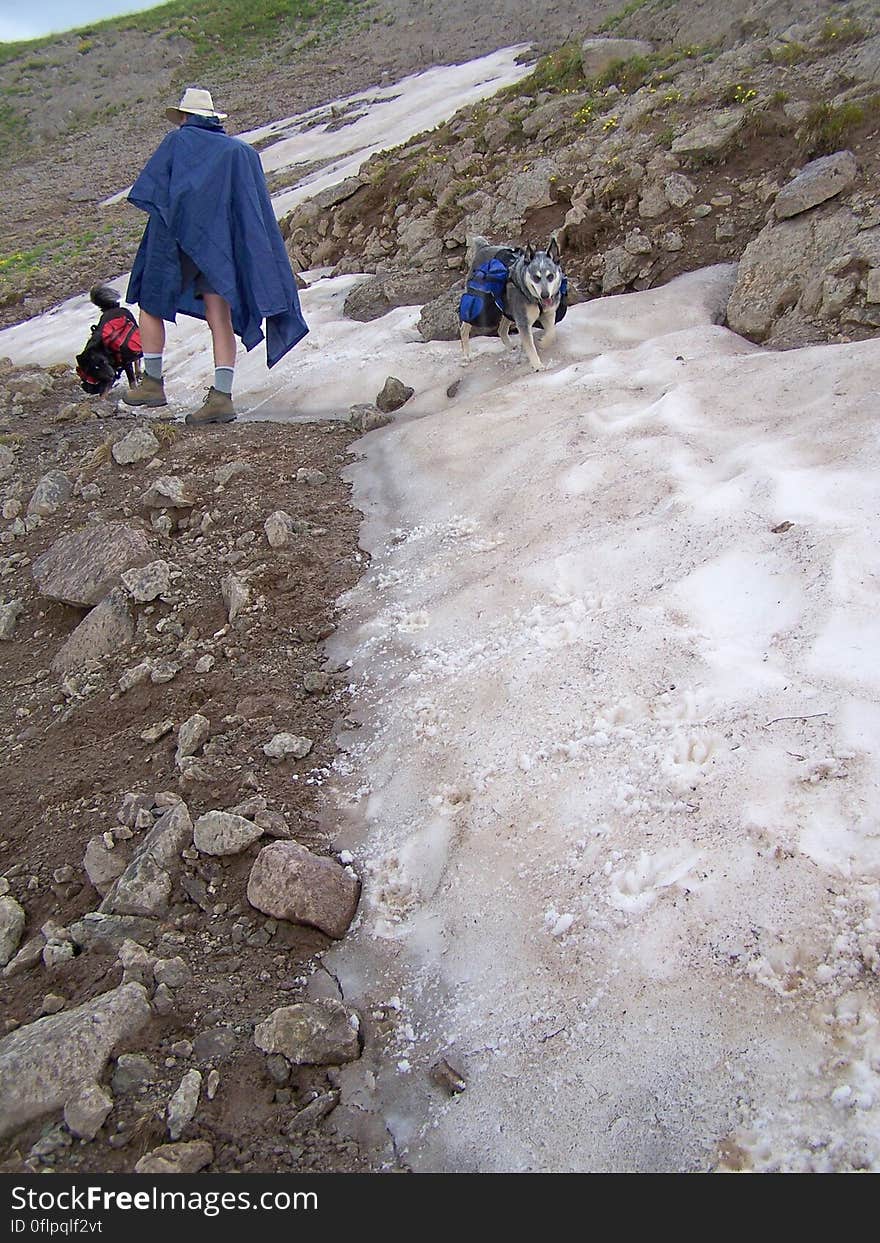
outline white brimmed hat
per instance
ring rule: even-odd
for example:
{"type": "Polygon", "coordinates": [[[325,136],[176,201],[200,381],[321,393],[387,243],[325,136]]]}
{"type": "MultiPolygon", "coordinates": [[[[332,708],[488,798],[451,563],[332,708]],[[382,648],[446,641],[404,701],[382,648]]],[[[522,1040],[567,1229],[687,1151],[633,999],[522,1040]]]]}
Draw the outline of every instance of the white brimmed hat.
{"type": "Polygon", "coordinates": [[[185,91],[177,108],[169,108],[164,112],[167,119],[179,124],[188,115],[193,115],[221,120],[225,120],[228,114],[216,111],[211,94],[208,90],[189,86],[185,91]]]}

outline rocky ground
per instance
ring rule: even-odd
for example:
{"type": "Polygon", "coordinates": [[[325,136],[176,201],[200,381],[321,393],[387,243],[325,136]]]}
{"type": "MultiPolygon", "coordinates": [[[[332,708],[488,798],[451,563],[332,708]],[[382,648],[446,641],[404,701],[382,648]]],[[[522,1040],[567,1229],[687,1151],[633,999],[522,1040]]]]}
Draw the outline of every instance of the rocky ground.
{"type": "Polygon", "coordinates": [[[750,6],[760,24],[716,28],[711,38],[699,9],[689,24],[681,6],[671,6],[682,19],[675,40],[656,31],[645,4],[614,31],[648,31],[652,39],[590,38],[572,41],[539,61],[533,74],[494,99],[459,112],[446,124],[374,159],[333,194],[303,204],[281,223],[293,262],[304,267],[331,262],[339,272],[367,271],[377,278],[353,291],[346,312],[366,320],[397,304],[428,301],[420,326],[425,338],[453,338],[469,236],[542,243],[555,231],[576,299],[648,288],[709,264],[743,260],[740,285],[731,303],[730,327],[752,339],[784,348],[815,341],[869,338],[880,328],[880,306],[868,275],[880,262],[880,30],[875,5],[800,5],[797,22],[781,6],[750,6]],[[806,170],[810,192],[792,191],[791,180],[806,170]]]}
{"type": "MultiPolygon", "coordinates": [[[[172,1159],[217,1170],[360,1169],[355,1146],[322,1137],[316,1125],[335,1103],[332,1069],[292,1065],[297,1054],[282,1033],[255,1045],[254,1026],[298,1000],[315,956],[348,926],[359,882],[338,858],[319,816],[322,774],[334,757],[333,731],[346,713],[346,674],[323,666],[320,642],[334,627],[335,601],[364,568],[357,546],[358,518],[339,475],[356,432],[344,422],[294,426],[257,424],[202,431],[115,415],[115,398],[76,401],[70,370],[3,368],[6,401],[0,452],[3,497],[0,725],[4,753],[0,829],[0,960],[0,1002],[8,1042],[0,1047],[0,1081],[6,1102],[4,1169],[127,1170],[165,1139],[202,1144],[172,1159]],[[169,1129],[168,1101],[184,1081],[199,1098],[195,1122],[169,1129]],[[104,1046],[79,1050],[92,1008],[115,1004],[104,1046]],[[84,1076],[101,1085],[81,1108],[69,1102],[70,1083],[84,1076]],[[304,907],[298,914],[277,902],[299,884],[304,907]],[[261,872],[245,894],[256,857],[261,872]]],[[[339,1014],[319,1015],[320,1062],[357,1056],[357,1033],[344,1015],[340,1054],[339,1014]]]]}

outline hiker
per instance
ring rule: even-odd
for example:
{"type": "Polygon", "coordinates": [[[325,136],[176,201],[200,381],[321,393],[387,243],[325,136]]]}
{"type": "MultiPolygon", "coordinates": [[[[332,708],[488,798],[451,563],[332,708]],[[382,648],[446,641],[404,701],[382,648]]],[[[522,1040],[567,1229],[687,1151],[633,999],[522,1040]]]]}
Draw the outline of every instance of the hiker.
{"type": "Polygon", "coordinates": [[[178,127],[165,137],[134,184],[127,198],[149,217],[130,278],[126,301],[139,304],[144,375],[123,400],[131,406],[158,407],[166,405],[162,367],[166,320],[174,322],[179,312],[207,320],[212,336],[215,369],[213,383],[201,408],[185,417],[189,425],[223,423],[236,419],[232,396],[237,335],[249,351],[266,337],[267,365],[271,368],[309,331],[301,313],[295,280],[270,200],[259,156],[247,143],[227,135],[221,123],[227,115],[216,110],[209,90],[189,87],[177,106],[164,113],[178,127]]]}

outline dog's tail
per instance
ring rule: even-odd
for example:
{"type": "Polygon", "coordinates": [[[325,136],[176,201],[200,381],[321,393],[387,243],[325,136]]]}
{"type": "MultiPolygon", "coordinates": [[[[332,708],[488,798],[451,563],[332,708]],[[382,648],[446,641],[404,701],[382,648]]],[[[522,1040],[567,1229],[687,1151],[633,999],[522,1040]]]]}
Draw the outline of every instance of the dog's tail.
{"type": "Polygon", "coordinates": [[[121,302],[121,298],[118,292],[111,287],[105,284],[99,284],[92,287],[90,291],[90,298],[93,303],[103,311],[109,310],[119,306],[121,302]]]}

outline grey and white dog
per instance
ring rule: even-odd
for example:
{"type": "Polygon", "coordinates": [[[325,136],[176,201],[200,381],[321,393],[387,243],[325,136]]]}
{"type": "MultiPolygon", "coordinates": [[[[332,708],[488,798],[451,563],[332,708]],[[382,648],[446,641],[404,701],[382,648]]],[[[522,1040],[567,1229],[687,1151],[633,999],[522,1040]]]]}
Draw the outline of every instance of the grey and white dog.
{"type": "MultiPolygon", "coordinates": [[[[504,307],[498,327],[499,337],[505,347],[515,348],[509,337],[511,325],[515,324],[522,347],[534,371],[542,371],[546,367],[538,355],[533,334],[534,324],[539,323],[543,330],[542,344],[551,345],[555,333],[556,315],[560,300],[563,274],[560,264],[560,254],[556,239],[552,238],[545,250],[537,250],[530,243],[524,249],[490,245],[487,240],[477,237],[468,276],[468,284],[477,268],[503,251],[515,256],[509,268],[504,298],[504,307]]],[[[471,324],[461,323],[460,334],[465,363],[470,361],[469,343],[471,324]]]]}

